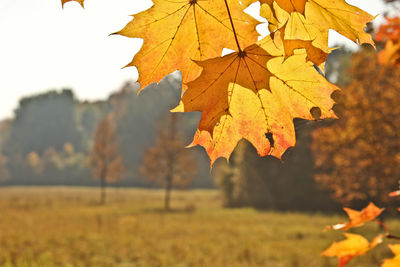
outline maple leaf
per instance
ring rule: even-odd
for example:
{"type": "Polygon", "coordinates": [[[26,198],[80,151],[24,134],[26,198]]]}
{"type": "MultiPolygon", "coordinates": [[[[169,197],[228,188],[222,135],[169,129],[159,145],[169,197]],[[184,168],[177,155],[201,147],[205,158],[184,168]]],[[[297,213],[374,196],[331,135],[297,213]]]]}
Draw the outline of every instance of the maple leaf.
{"type": "Polygon", "coordinates": [[[283,47],[279,47],[279,43],[270,38],[265,40],[257,45],[253,45],[240,52],[233,53],[222,57],[211,59],[196,63],[203,68],[202,74],[195,80],[187,84],[188,88],[175,112],[201,111],[202,115],[197,132],[191,145],[201,145],[206,149],[212,164],[217,158],[222,157],[228,158],[236,146],[237,142],[244,138],[251,142],[261,156],[270,155],[280,158],[288,147],[295,146],[295,134],[293,122],[293,118],[301,118],[313,120],[310,110],[315,107],[321,110],[321,118],[336,117],[332,109],[334,102],[330,96],[337,88],[316,71],[312,63],[305,60],[307,56],[304,50],[297,50],[293,56],[283,56],[283,47]]]}
{"type": "Polygon", "coordinates": [[[382,242],[383,235],[376,236],[371,243],[366,239],[363,236],[355,234],[345,233],[346,239],[342,241],[338,242],[334,242],[328,249],[324,251],[321,255],[329,257],[338,257],[339,261],[338,263],[338,267],[343,267],[354,258],[358,256],[362,256],[370,250],[382,242]]]}
{"type": "Polygon", "coordinates": [[[358,211],[348,208],[344,208],[345,211],[349,217],[349,222],[335,225],[327,227],[328,229],[341,230],[345,231],[346,230],[351,229],[349,228],[359,227],[363,225],[367,222],[373,221],[374,220],[382,213],[384,209],[381,209],[376,206],[371,202],[367,207],[360,211],[358,211]]]}
{"type": "Polygon", "coordinates": [[[366,24],[374,19],[371,15],[356,7],[348,4],[343,0],[294,0],[290,1],[282,0],[258,0],[262,4],[261,11],[261,16],[265,17],[269,22],[269,28],[272,33],[281,28],[285,27],[285,39],[290,40],[312,41],[312,45],[328,53],[328,38],[329,30],[331,29],[345,36],[356,43],[368,43],[374,46],[371,36],[364,31],[366,24]]]}
{"type": "Polygon", "coordinates": [[[258,36],[255,27],[259,22],[242,11],[256,0],[190,0],[176,1],[154,0],[154,6],[148,10],[135,15],[133,20],[117,33],[132,38],[140,38],[144,40],[141,50],[127,66],[136,66],[139,73],[139,82],[143,88],[151,83],[160,81],[165,76],[177,70],[181,70],[183,82],[190,81],[199,76],[201,69],[191,60],[201,60],[216,57],[221,55],[223,48],[235,49],[237,45],[233,33],[230,17],[235,25],[238,42],[244,47],[256,43],[258,36]],[[226,10],[229,5],[229,12],[226,10]]]}
{"type": "Polygon", "coordinates": [[[83,8],[84,6],[84,0],[61,0],[62,4],[63,7],[64,5],[64,4],[68,2],[75,1],[79,3],[83,8]]]}
{"type": "Polygon", "coordinates": [[[400,266],[400,245],[388,245],[391,250],[395,256],[394,258],[390,259],[386,259],[382,265],[382,267],[396,267],[400,266]]]}

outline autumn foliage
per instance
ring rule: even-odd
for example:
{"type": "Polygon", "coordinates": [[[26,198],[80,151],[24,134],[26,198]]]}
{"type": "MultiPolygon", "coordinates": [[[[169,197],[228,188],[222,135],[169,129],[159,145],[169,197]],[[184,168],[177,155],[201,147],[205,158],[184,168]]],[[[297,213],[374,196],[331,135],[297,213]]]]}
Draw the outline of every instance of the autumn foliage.
{"type": "Polygon", "coordinates": [[[374,17],[354,6],[348,4],[343,0],[299,0],[293,1],[275,0],[201,0],[170,1],[154,0],[154,4],[151,8],[136,15],[118,34],[132,38],[140,38],[144,40],[143,46],[128,66],[135,66],[139,73],[139,81],[142,88],[154,82],[158,82],[166,75],[177,70],[182,74],[183,86],[181,102],[174,111],[179,112],[201,111],[202,117],[192,145],[204,146],[211,160],[211,164],[219,157],[229,158],[238,141],[244,138],[253,144],[261,156],[272,155],[280,159],[287,149],[295,145],[295,134],[293,119],[298,118],[312,120],[316,118],[336,118],[332,108],[334,104],[330,94],[339,89],[326,80],[314,66],[323,72],[325,59],[330,51],[328,44],[328,30],[334,30],[357,43],[366,43],[374,45],[371,36],[364,31],[366,25],[374,17]],[[259,35],[255,28],[261,23],[243,11],[257,1],[261,6],[260,15],[268,20],[269,35],[259,40],[259,35]],[[232,49],[236,52],[221,57],[224,48],[232,49]]]}
{"type": "MultiPolygon", "coordinates": [[[[330,188],[338,199],[351,202],[357,199],[373,199],[382,203],[388,203],[390,198],[400,196],[400,191],[390,192],[395,187],[399,174],[398,168],[400,161],[400,140],[398,136],[400,125],[396,119],[400,117],[399,101],[400,103],[400,73],[399,62],[400,20],[396,18],[387,18],[386,24],[382,25],[376,35],[377,41],[382,42],[385,47],[377,54],[363,51],[353,56],[353,65],[350,71],[354,79],[347,88],[345,96],[339,101],[341,113],[343,119],[327,127],[319,129],[314,135],[316,141],[313,148],[318,154],[317,168],[320,172],[317,178],[324,186],[330,188]]],[[[326,229],[346,231],[373,221],[377,222],[385,232],[377,236],[370,242],[361,235],[346,233],[346,239],[342,241],[333,243],[322,255],[330,257],[338,257],[338,266],[342,267],[355,257],[363,255],[385,240],[384,238],[400,240],[399,236],[393,235],[384,223],[376,219],[383,211],[372,203],[360,211],[344,208],[349,217],[349,222],[330,226],[326,229]]],[[[388,244],[395,258],[383,260],[382,267],[400,266],[400,248],[398,244],[388,244]]]]}
{"type": "Polygon", "coordinates": [[[379,58],[379,62],[384,65],[395,66],[400,66],[400,17],[396,17],[392,18],[386,18],[386,23],[381,26],[376,36],[376,41],[385,43],[385,48],[380,52],[378,56],[379,58]]]}
{"type": "MultiPolygon", "coordinates": [[[[392,234],[387,226],[383,222],[378,220],[377,217],[381,214],[384,209],[381,209],[371,203],[362,210],[358,211],[346,208],[344,209],[349,217],[349,222],[326,227],[329,229],[345,231],[356,227],[360,227],[367,223],[372,222],[378,223],[378,224],[384,232],[379,234],[370,241],[361,235],[350,233],[344,233],[346,239],[338,242],[335,242],[320,255],[331,257],[338,257],[338,267],[344,267],[354,258],[363,255],[385,241],[385,239],[400,240],[400,237],[392,234]]],[[[388,246],[396,256],[393,258],[384,260],[382,267],[392,267],[399,266],[400,260],[400,255],[399,245],[388,244],[388,246]]]]}
{"type": "Polygon", "coordinates": [[[365,50],[352,56],[352,66],[349,71],[352,81],[338,98],[338,111],[340,119],[313,132],[314,141],[312,147],[314,152],[316,169],[316,178],[321,186],[330,190],[335,199],[347,205],[361,201],[372,201],[380,205],[389,204],[391,200],[388,194],[397,186],[400,175],[398,167],[400,163],[400,141],[399,137],[400,127],[400,121],[395,118],[400,118],[400,79],[400,69],[389,66],[383,66],[379,64],[376,54],[365,50]]]}
{"type": "Polygon", "coordinates": [[[142,168],[141,166],[140,172],[146,179],[150,183],[155,183],[164,186],[165,190],[165,195],[164,206],[165,210],[170,210],[170,196],[172,188],[183,188],[187,186],[193,178],[196,173],[196,163],[192,156],[190,151],[184,148],[185,144],[182,136],[178,133],[179,123],[179,117],[175,114],[170,114],[164,122],[158,125],[158,135],[154,145],[147,149],[144,154],[142,168]]]}
{"type": "MultiPolygon", "coordinates": [[[[141,49],[127,66],[135,66],[139,73],[139,82],[143,88],[152,83],[160,81],[164,76],[177,70],[182,74],[182,99],[173,112],[201,111],[202,115],[192,143],[204,147],[213,164],[220,156],[228,159],[240,140],[245,138],[254,146],[260,156],[272,155],[280,159],[287,149],[294,146],[296,142],[293,120],[297,118],[309,120],[337,118],[334,109],[335,102],[331,96],[340,89],[327,81],[323,75],[325,62],[331,50],[328,46],[329,31],[333,30],[358,44],[368,44],[375,46],[370,34],[365,32],[366,25],[373,20],[373,16],[343,0],[195,0],[173,1],[153,0],[154,4],[151,8],[138,14],[121,30],[115,33],[131,38],[141,38],[144,42],[141,49]],[[256,1],[260,4],[260,15],[268,21],[269,34],[261,39],[255,28],[261,23],[243,11],[256,1]],[[221,56],[224,48],[233,49],[232,53],[221,56]]],[[[396,186],[399,175],[400,152],[400,121],[395,119],[400,117],[399,70],[388,67],[399,65],[399,20],[393,17],[381,28],[376,38],[387,45],[378,58],[374,53],[362,52],[353,56],[353,66],[350,71],[353,79],[338,102],[335,110],[342,119],[316,131],[313,149],[316,155],[317,179],[323,187],[330,189],[335,198],[345,203],[369,199],[379,204],[389,202],[389,191],[396,186]]],[[[345,209],[350,221],[327,228],[345,231],[372,221],[381,225],[387,231],[370,241],[360,235],[345,233],[346,240],[333,243],[322,255],[339,258],[339,266],[344,266],[355,257],[364,255],[383,241],[384,237],[395,238],[383,224],[375,219],[383,210],[372,204],[360,211],[345,209]]],[[[167,193],[171,188],[174,173],[173,160],[180,154],[167,143],[176,134],[175,130],[162,137],[146,156],[147,176],[165,177],[167,193]],[[165,158],[164,168],[160,167],[161,158],[165,158]]],[[[395,266],[398,259],[399,247],[391,246],[396,258],[385,261],[384,266],[395,266]]]]}

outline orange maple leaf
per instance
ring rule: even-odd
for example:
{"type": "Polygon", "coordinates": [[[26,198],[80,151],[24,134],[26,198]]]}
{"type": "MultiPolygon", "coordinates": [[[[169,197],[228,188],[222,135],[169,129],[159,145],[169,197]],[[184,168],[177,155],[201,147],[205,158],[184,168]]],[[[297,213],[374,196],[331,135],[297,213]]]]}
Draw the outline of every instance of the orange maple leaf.
{"type": "Polygon", "coordinates": [[[84,0],[61,0],[62,4],[63,7],[65,3],[73,1],[78,2],[83,8],[84,6],[84,0]]]}
{"type": "Polygon", "coordinates": [[[376,206],[371,202],[367,207],[360,211],[358,211],[348,208],[344,208],[345,212],[348,214],[349,218],[349,222],[340,224],[338,224],[327,227],[328,229],[341,230],[345,231],[351,228],[358,227],[363,225],[367,222],[373,221],[374,220],[382,213],[384,209],[381,209],[376,206]]]}
{"type": "Polygon", "coordinates": [[[256,0],[226,0],[212,0],[204,1],[196,0],[174,1],[154,0],[154,6],[148,10],[135,15],[133,20],[129,23],[118,34],[133,38],[140,38],[144,40],[141,50],[127,66],[136,66],[139,73],[139,82],[142,88],[154,82],[158,82],[167,75],[177,70],[181,70],[183,82],[193,81],[200,74],[201,70],[193,61],[216,57],[221,55],[223,48],[236,49],[236,42],[233,33],[229,15],[226,5],[229,5],[230,14],[235,25],[238,42],[244,47],[257,42],[258,34],[255,28],[259,22],[242,11],[256,0]]]}
{"type": "Polygon", "coordinates": [[[293,118],[314,119],[310,110],[316,108],[321,109],[321,118],[336,118],[332,109],[334,102],[330,96],[337,88],[316,71],[312,63],[306,60],[307,56],[305,50],[297,50],[293,56],[285,57],[282,44],[269,38],[240,52],[233,53],[225,56],[196,63],[203,68],[202,74],[195,80],[187,84],[188,88],[180,104],[174,111],[184,112],[195,111],[202,111],[202,116],[198,130],[191,145],[200,145],[204,147],[209,155],[212,164],[219,157],[229,158],[238,141],[244,138],[251,142],[261,156],[270,155],[280,158],[288,147],[295,146],[295,134],[293,122],[293,118]]]}
{"type": "Polygon", "coordinates": [[[339,261],[338,263],[338,267],[342,267],[344,266],[355,257],[364,255],[371,249],[378,245],[378,244],[382,243],[383,235],[380,235],[374,238],[374,239],[371,243],[366,239],[363,236],[355,234],[345,233],[346,239],[342,241],[338,242],[334,242],[328,249],[324,251],[321,255],[329,257],[338,257],[339,261]]]}

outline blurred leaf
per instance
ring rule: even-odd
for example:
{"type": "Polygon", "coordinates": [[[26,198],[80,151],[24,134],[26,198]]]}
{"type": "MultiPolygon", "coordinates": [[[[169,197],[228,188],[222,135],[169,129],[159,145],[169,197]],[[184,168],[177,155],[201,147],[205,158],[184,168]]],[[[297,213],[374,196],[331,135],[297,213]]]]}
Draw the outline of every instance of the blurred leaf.
{"type": "Polygon", "coordinates": [[[328,249],[324,251],[321,255],[329,257],[338,257],[339,260],[338,267],[342,267],[344,266],[355,257],[364,255],[364,254],[377,245],[383,241],[381,236],[376,237],[371,243],[366,239],[363,236],[355,234],[345,233],[346,239],[342,241],[338,242],[334,242],[328,249]]]}
{"type": "Polygon", "coordinates": [[[377,207],[371,202],[367,207],[360,211],[358,211],[348,208],[344,208],[344,209],[349,217],[349,222],[340,224],[333,225],[328,227],[330,229],[338,230],[342,230],[344,231],[355,227],[359,227],[363,225],[367,222],[373,221],[378,216],[382,213],[384,209],[381,209],[377,207]]]}

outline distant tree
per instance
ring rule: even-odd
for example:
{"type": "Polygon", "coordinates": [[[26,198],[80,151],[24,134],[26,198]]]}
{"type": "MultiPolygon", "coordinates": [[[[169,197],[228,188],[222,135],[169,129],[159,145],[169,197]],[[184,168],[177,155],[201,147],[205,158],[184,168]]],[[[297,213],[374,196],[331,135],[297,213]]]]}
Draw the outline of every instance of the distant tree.
{"type": "Polygon", "coordinates": [[[0,183],[1,181],[5,181],[9,179],[10,179],[10,174],[7,168],[7,159],[4,155],[0,153],[0,183]]]}
{"type": "Polygon", "coordinates": [[[400,140],[399,136],[400,130],[400,68],[381,66],[378,62],[376,53],[365,50],[352,56],[352,66],[349,71],[353,78],[351,83],[342,91],[346,92],[337,99],[338,105],[336,109],[340,119],[325,127],[316,130],[313,135],[314,139],[312,147],[315,157],[316,179],[322,187],[329,189],[334,197],[343,204],[362,206],[364,201],[372,201],[378,205],[388,205],[390,200],[388,193],[397,187],[398,180],[400,176],[400,140]]]}
{"type": "Polygon", "coordinates": [[[252,164],[255,159],[258,159],[258,155],[253,150],[250,143],[242,139],[238,144],[228,163],[222,159],[215,168],[216,168],[214,175],[216,179],[216,182],[220,189],[221,194],[222,204],[225,207],[233,207],[248,206],[270,208],[272,200],[270,189],[262,177],[262,172],[260,172],[261,164],[256,165],[252,164]]]}
{"type": "Polygon", "coordinates": [[[38,153],[34,151],[27,154],[26,160],[31,170],[34,174],[40,174],[43,170],[43,164],[42,160],[38,154],[38,153]]]}
{"type": "Polygon", "coordinates": [[[69,156],[74,155],[75,151],[75,149],[73,145],[69,143],[65,143],[63,147],[63,151],[66,156],[69,156]]]}
{"type": "Polygon", "coordinates": [[[123,161],[118,150],[118,143],[117,145],[115,130],[112,121],[113,116],[109,114],[101,120],[97,128],[94,139],[94,145],[89,157],[90,165],[94,178],[100,180],[101,197],[100,201],[103,205],[106,201],[106,185],[110,182],[115,182],[122,178],[124,168],[123,167],[123,161]]]}
{"type": "Polygon", "coordinates": [[[145,176],[146,180],[150,182],[154,182],[165,187],[165,195],[164,206],[165,210],[170,210],[170,195],[173,187],[186,187],[196,174],[196,164],[189,150],[185,149],[185,144],[180,134],[179,135],[178,125],[179,119],[178,114],[170,113],[165,122],[158,125],[158,136],[154,145],[145,151],[143,162],[143,164],[140,170],[141,174],[145,176]]]}

